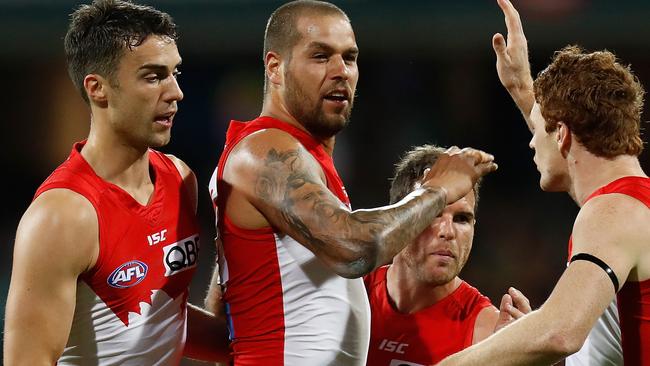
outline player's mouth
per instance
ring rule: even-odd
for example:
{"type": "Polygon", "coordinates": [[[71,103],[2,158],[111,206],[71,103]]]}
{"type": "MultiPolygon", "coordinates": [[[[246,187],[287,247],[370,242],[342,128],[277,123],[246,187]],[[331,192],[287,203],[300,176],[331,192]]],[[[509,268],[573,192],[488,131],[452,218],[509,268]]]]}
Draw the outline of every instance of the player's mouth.
{"type": "Polygon", "coordinates": [[[457,257],[449,250],[438,250],[431,253],[431,255],[432,255],[445,258],[454,259],[457,257]]]}
{"type": "Polygon", "coordinates": [[[154,119],[154,122],[165,127],[170,127],[172,126],[174,117],[176,113],[176,110],[174,110],[169,112],[162,114],[157,115],[154,119]]]}
{"type": "Polygon", "coordinates": [[[333,90],[332,90],[325,94],[323,98],[327,103],[332,105],[336,107],[345,107],[349,106],[351,93],[347,88],[338,88],[333,90]]]}

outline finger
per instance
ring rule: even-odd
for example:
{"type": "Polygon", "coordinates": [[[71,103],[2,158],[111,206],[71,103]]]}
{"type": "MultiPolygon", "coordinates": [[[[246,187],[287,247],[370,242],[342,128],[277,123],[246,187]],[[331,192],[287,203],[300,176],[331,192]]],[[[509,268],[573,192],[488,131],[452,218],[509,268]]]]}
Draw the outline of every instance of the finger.
{"type": "Polygon", "coordinates": [[[498,169],[498,165],[496,163],[492,162],[487,162],[489,163],[484,163],[478,164],[474,167],[477,169],[480,176],[484,176],[497,170],[498,169]]]}
{"type": "Polygon", "coordinates": [[[507,308],[512,307],[512,300],[509,294],[504,294],[502,297],[499,309],[499,316],[496,324],[496,328],[499,329],[510,323],[515,320],[512,315],[508,312],[507,308]]]}
{"type": "Polygon", "coordinates": [[[523,312],[516,308],[515,306],[510,305],[506,307],[506,311],[514,320],[519,319],[525,315],[527,314],[523,312]]]}
{"type": "Polygon", "coordinates": [[[426,181],[429,174],[431,170],[431,168],[426,168],[424,171],[420,180],[416,182],[414,189],[420,188],[421,185],[426,181]]]}
{"type": "Polygon", "coordinates": [[[494,160],[494,156],[490,154],[477,149],[469,148],[464,148],[458,152],[462,154],[467,157],[469,157],[474,160],[474,164],[476,165],[490,162],[494,160]]]}
{"type": "Polygon", "coordinates": [[[462,151],[459,147],[454,145],[455,146],[452,146],[445,151],[445,154],[452,156],[461,153],[462,151]]]}
{"type": "Polygon", "coordinates": [[[505,58],[507,54],[506,51],[506,43],[505,39],[502,34],[498,33],[497,33],[492,37],[492,42],[493,48],[498,58],[505,58]]]}
{"type": "Polygon", "coordinates": [[[516,33],[523,33],[523,29],[518,11],[517,11],[509,0],[497,0],[499,6],[502,10],[505,17],[505,21],[508,32],[508,37],[516,33]]]}
{"type": "Polygon", "coordinates": [[[474,150],[478,152],[478,158],[477,162],[480,163],[485,163],[492,162],[494,161],[494,157],[493,155],[480,150],[474,150]]]}
{"type": "Polygon", "coordinates": [[[505,309],[509,306],[512,306],[512,297],[508,294],[507,293],[502,296],[502,297],[499,309],[502,313],[508,311],[505,309]]]}
{"type": "Polygon", "coordinates": [[[531,307],[528,299],[525,295],[515,288],[511,287],[508,292],[512,298],[514,306],[525,314],[531,311],[531,307]]]}

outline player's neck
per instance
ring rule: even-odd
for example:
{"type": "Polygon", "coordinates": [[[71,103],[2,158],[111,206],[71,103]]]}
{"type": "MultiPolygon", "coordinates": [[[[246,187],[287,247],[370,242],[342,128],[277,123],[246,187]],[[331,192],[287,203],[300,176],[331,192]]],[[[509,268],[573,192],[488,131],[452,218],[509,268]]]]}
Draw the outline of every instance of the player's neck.
{"type": "MultiPolygon", "coordinates": [[[[292,125],[306,132],[311,134],[287,109],[284,103],[283,104],[276,93],[268,92],[265,96],[261,114],[259,115],[262,116],[271,117],[292,125]]],[[[327,153],[332,157],[335,143],[335,136],[325,138],[321,138],[313,135],[312,136],[319,141],[327,153]]]]}
{"type": "Polygon", "coordinates": [[[623,155],[610,159],[599,157],[592,154],[586,151],[582,151],[574,156],[569,155],[569,171],[571,178],[571,194],[575,201],[581,206],[587,198],[590,195],[596,190],[620,178],[628,176],[647,176],[642,169],[637,157],[629,155],[623,155]]]}
{"type": "Polygon", "coordinates": [[[86,144],[80,153],[99,177],[118,186],[128,192],[135,199],[142,204],[147,203],[153,190],[153,186],[149,168],[148,149],[131,147],[124,141],[114,134],[103,131],[96,126],[91,125],[91,130],[86,144]]]}
{"type": "Polygon", "coordinates": [[[463,281],[457,276],[450,281],[441,285],[435,285],[424,283],[416,279],[413,274],[408,274],[408,270],[405,266],[398,264],[394,264],[388,267],[387,274],[387,279],[386,284],[389,298],[397,311],[406,314],[412,314],[428,307],[438,302],[447,297],[457,289],[463,281]]]}

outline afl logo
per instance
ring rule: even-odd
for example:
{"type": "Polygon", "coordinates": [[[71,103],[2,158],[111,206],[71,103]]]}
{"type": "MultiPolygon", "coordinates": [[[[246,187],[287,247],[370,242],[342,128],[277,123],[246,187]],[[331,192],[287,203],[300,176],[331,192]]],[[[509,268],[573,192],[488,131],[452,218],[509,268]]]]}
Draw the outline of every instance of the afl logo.
{"type": "Polygon", "coordinates": [[[148,268],[146,264],[140,261],[134,260],[125,263],[121,265],[112,272],[106,281],[111,287],[118,288],[126,288],[131,287],[141,282],[146,276],[148,268]]]}

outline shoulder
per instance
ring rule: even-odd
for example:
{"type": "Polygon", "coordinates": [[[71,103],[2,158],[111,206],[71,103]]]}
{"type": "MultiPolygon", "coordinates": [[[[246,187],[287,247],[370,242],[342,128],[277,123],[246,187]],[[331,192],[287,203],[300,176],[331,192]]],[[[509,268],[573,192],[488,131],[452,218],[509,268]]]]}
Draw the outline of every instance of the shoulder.
{"type": "Polygon", "coordinates": [[[91,202],[80,194],[68,189],[51,189],[39,195],[31,204],[21,219],[16,235],[15,254],[19,259],[23,253],[33,257],[37,252],[45,258],[55,258],[59,261],[68,262],[81,273],[93,266],[99,251],[97,214],[91,202]]]}
{"type": "Polygon", "coordinates": [[[499,311],[494,305],[490,305],[483,308],[478,313],[475,319],[474,325],[473,338],[472,343],[476,343],[488,337],[493,334],[498,321],[500,315],[499,311]]]}
{"type": "Polygon", "coordinates": [[[588,241],[596,243],[628,246],[650,236],[650,229],[650,210],[645,204],[634,198],[624,194],[613,193],[598,196],[588,201],[581,209],[576,219],[573,230],[574,241],[588,241]]]}
{"type": "Polygon", "coordinates": [[[390,265],[386,265],[376,269],[370,273],[364,276],[363,279],[365,286],[369,294],[373,291],[373,289],[382,284],[386,282],[386,273],[390,265]]]}
{"type": "Polygon", "coordinates": [[[29,207],[21,221],[25,221],[37,223],[41,226],[66,227],[82,228],[90,224],[97,224],[97,218],[95,209],[89,200],[81,194],[69,189],[61,188],[56,188],[44,192],[37,197],[29,207]]]}
{"type": "Polygon", "coordinates": [[[198,203],[198,184],[197,179],[194,173],[187,164],[180,159],[173,155],[169,154],[165,154],[166,157],[170,159],[178,171],[180,175],[189,197],[192,203],[195,212],[197,211],[198,203]]]}
{"type": "Polygon", "coordinates": [[[257,176],[268,169],[272,172],[294,172],[298,171],[309,172],[319,175],[324,180],[324,174],[317,161],[297,139],[289,133],[280,129],[270,128],[252,133],[241,140],[233,149],[229,156],[224,169],[224,179],[233,174],[237,176],[247,176],[251,174],[257,176]]]}
{"type": "Polygon", "coordinates": [[[240,154],[244,153],[261,158],[268,156],[269,152],[273,150],[279,152],[289,150],[295,150],[304,149],[303,145],[292,135],[289,132],[275,128],[269,128],[254,132],[242,139],[234,148],[231,154],[240,154]]]}
{"type": "Polygon", "coordinates": [[[617,275],[620,283],[624,282],[630,273],[634,273],[647,254],[647,242],[650,235],[650,210],[641,201],[623,194],[613,193],[595,197],[587,202],[581,209],[574,224],[572,236],[573,248],[573,254],[586,253],[593,255],[606,263],[617,275]]]}
{"type": "Polygon", "coordinates": [[[194,177],[194,173],[186,163],[172,154],[164,154],[167,158],[171,160],[174,165],[183,179],[184,181],[188,178],[192,178],[194,177]]]}

